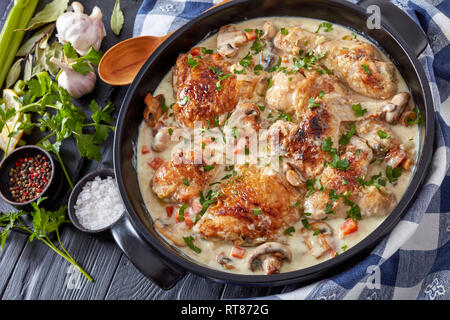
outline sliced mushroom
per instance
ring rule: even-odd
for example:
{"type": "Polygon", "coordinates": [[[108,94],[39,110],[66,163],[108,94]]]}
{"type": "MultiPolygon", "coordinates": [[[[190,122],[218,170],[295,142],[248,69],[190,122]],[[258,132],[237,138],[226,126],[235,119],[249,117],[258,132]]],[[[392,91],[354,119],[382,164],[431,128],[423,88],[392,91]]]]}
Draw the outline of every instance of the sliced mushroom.
{"type": "Polygon", "coordinates": [[[400,123],[405,126],[409,126],[410,124],[410,122],[412,122],[416,121],[417,117],[417,113],[413,111],[404,111],[399,120],[400,123]]]}
{"type": "Polygon", "coordinates": [[[228,270],[234,269],[234,266],[229,263],[232,262],[232,259],[228,258],[225,254],[224,252],[219,252],[216,257],[217,262],[225,269],[228,270]]]}
{"type": "Polygon", "coordinates": [[[251,255],[248,259],[248,268],[252,271],[262,268],[266,274],[272,274],[279,273],[283,260],[290,262],[292,259],[292,252],[287,246],[277,242],[266,242],[258,247],[253,251],[251,255]]]}
{"type": "Polygon", "coordinates": [[[172,144],[177,141],[173,141],[172,136],[173,131],[177,129],[176,127],[163,127],[158,130],[153,139],[152,145],[152,149],[157,152],[161,152],[165,150],[172,144]]]}
{"type": "Polygon", "coordinates": [[[232,57],[236,55],[240,46],[244,44],[248,41],[243,31],[236,29],[236,27],[232,25],[227,25],[220,28],[217,38],[217,52],[227,57],[232,57]]]}
{"type": "Polygon", "coordinates": [[[283,170],[285,173],[286,180],[293,186],[295,187],[299,187],[303,185],[304,185],[301,175],[295,170],[294,170],[289,163],[285,162],[283,164],[283,170]]]}
{"type": "Polygon", "coordinates": [[[387,165],[393,167],[391,168],[395,168],[401,164],[407,157],[406,152],[403,150],[398,146],[393,146],[389,151],[385,158],[387,162],[387,165]]]}
{"type": "Polygon", "coordinates": [[[258,121],[260,117],[261,112],[257,105],[253,103],[242,103],[237,106],[234,112],[233,112],[228,120],[228,127],[237,127],[241,128],[250,127],[255,129],[259,129],[258,121]]]}
{"type": "Polygon", "coordinates": [[[156,219],[154,222],[154,226],[156,230],[168,239],[174,244],[177,246],[182,247],[186,246],[186,244],[180,234],[177,230],[174,230],[173,225],[166,224],[161,221],[160,219],[156,219]]]}
{"type": "Polygon", "coordinates": [[[274,52],[274,46],[272,41],[266,41],[266,44],[264,48],[260,53],[260,63],[263,69],[263,70],[267,71],[272,65],[275,61],[276,56],[274,52]]]}
{"type": "Polygon", "coordinates": [[[391,123],[393,123],[397,121],[404,110],[409,101],[410,97],[410,94],[406,92],[402,92],[398,94],[397,94],[392,98],[390,103],[386,104],[383,109],[383,112],[385,112],[385,118],[386,122],[391,123]]]}
{"type": "Polygon", "coordinates": [[[156,123],[157,123],[163,112],[162,111],[161,105],[163,100],[163,95],[159,95],[155,97],[153,97],[151,93],[148,93],[144,100],[146,107],[144,111],[144,119],[148,126],[150,127],[154,127],[156,123]]]}
{"type": "Polygon", "coordinates": [[[277,30],[273,24],[269,22],[265,22],[263,26],[263,33],[261,37],[262,40],[272,39],[276,36],[277,30]]]}
{"type": "Polygon", "coordinates": [[[301,231],[304,241],[309,253],[317,259],[318,259],[328,252],[334,255],[334,251],[332,247],[332,238],[333,232],[331,228],[327,223],[323,222],[314,222],[309,224],[311,228],[303,228],[301,231]]]}

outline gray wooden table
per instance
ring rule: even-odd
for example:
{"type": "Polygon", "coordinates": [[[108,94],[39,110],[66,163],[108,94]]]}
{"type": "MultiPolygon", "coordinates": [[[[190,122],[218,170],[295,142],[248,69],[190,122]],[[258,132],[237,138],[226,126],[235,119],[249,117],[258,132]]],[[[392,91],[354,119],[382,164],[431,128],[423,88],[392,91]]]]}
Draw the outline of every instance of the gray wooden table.
{"type": "MultiPolygon", "coordinates": [[[[294,290],[296,286],[266,288],[244,287],[218,283],[190,274],[186,275],[175,287],[167,291],[162,290],[141,274],[132,264],[112,240],[98,240],[80,232],[68,224],[62,231],[62,242],[71,254],[94,279],[93,284],[81,277],[80,286],[75,285],[73,270],[68,263],[39,241],[29,242],[25,235],[14,232],[10,233],[4,251],[0,251],[0,298],[5,299],[226,299],[264,296],[294,290]]],[[[132,36],[134,18],[142,0],[121,0],[121,6],[125,16],[125,23],[120,36],[116,37],[110,29],[109,20],[115,0],[98,1],[80,0],[89,13],[97,2],[103,12],[107,36],[102,43],[102,50],[106,50],[116,43],[132,36]]],[[[89,161],[81,159],[70,142],[64,142],[62,149],[63,158],[74,181],[76,181],[87,173],[102,167],[112,167],[112,157],[113,143],[111,137],[104,145],[102,152],[103,158],[101,162],[89,161]]],[[[127,87],[111,87],[98,80],[95,92],[79,101],[79,105],[87,107],[91,99],[95,99],[104,106],[111,99],[116,105],[116,117],[127,87]]],[[[0,26],[2,26],[14,0],[0,0],[0,26]]],[[[0,201],[0,211],[5,212],[11,209],[6,203],[0,201]]],[[[41,1],[38,10],[48,1],[41,1]]]]}

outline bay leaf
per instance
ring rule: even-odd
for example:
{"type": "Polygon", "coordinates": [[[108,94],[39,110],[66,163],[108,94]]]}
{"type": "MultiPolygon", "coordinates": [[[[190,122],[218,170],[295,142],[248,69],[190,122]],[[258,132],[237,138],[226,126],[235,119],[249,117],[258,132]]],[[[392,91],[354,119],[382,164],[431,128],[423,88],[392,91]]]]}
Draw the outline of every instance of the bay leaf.
{"type": "Polygon", "coordinates": [[[21,57],[26,55],[32,48],[36,41],[38,41],[47,30],[48,30],[48,26],[46,26],[40,29],[27,40],[26,40],[18,50],[16,54],[17,57],[21,57]]]}
{"type": "Polygon", "coordinates": [[[111,18],[111,28],[114,33],[118,36],[120,33],[124,23],[124,16],[122,11],[120,8],[120,0],[116,0],[113,10],[111,18]]]}
{"type": "Polygon", "coordinates": [[[21,65],[23,58],[19,59],[13,64],[8,72],[6,79],[6,88],[8,88],[12,86],[18,79],[21,73],[22,69],[21,65]]]}
{"type": "Polygon", "coordinates": [[[26,63],[25,63],[23,80],[26,81],[30,80],[31,79],[33,63],[33,56],[31,55],[29,55],[27,60],[26,63]]]}
{"type": "Polygon", "coordinates": [[[54,0],[49,3],[31,19],[25,31],[32,30],[40,27],[43,25],[56,21],[58,17],[64,13],[67,9],[69,0],[54,0]]]}

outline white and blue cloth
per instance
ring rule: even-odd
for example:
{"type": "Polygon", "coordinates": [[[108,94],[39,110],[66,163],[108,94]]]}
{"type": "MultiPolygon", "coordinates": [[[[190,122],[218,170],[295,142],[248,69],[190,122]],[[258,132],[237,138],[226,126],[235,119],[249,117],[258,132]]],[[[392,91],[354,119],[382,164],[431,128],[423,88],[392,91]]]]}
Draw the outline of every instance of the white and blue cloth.
{"type": "MultiPolygon", "coordinates": [[[[421,55],[420,60],[428,77],[434,100],[437,120],[434,154],[430,172],[425,183],[417,194],[417,198],[403,218],[395,228],[373,251],[366,259],[343,273],[301,288],[294,286],[287,286],[282,294],[263,298],[278,299],[450,299],[450,175],[449,168],[450,154],[449,150],[450,140],[450,0],[392,0],[392,2],[408,13],[422,28],[428,36],[429,45],[421,55]]],[[[173,31],[221,0],[144,0],[135,20],[134,35],[150,35],[161,36],[173,31]]]]}

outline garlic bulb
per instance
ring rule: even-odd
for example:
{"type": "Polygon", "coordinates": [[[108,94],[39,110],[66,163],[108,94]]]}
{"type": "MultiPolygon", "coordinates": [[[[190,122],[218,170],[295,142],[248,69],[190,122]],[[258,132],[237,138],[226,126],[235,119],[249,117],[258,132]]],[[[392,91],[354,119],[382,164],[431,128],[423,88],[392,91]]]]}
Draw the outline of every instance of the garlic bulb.
{"type": "Polygon", "coordinates": [[[58,17],[56,22],[57,36],[60,42],[63,44],[70,42],[75,50],[82,56],[86,54],[91,46],[96,50],[100,50],[101,43],[106,34],[105,28],[102,21],[102,11],[96,6],[95,6],[90,16],[83,13],[84,9],[81,3],[77,2],[72,3],[73,12],[67,12],[58,17]]]}
{"type": "Polygon", "coordinates": [[[49,61],[60,67],[62,70],[58,77],[58,85],[63,88],[67,90],[71,97],[78,98],[93,91],[96,81],[96,76],[94,72],[89,72],[85,75],[76,72],[68,65],[59,60],[52,56],[49,61]]]}

